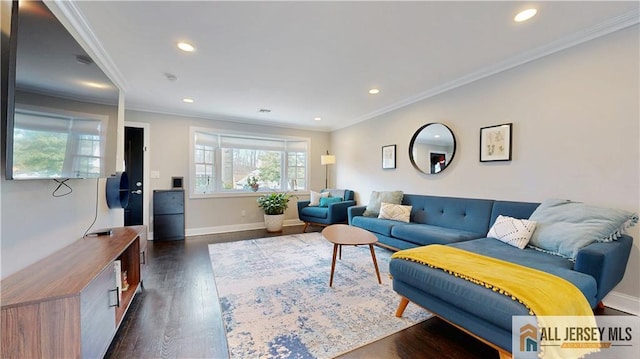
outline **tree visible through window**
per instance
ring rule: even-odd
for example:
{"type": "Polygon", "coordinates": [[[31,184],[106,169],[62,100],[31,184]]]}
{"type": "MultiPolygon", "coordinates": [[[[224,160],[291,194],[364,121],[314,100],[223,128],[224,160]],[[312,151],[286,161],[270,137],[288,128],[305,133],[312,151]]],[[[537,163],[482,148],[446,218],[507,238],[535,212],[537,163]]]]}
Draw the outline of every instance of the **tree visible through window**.
{"type": "Polygon", "coordinates": [[[248,180],[256,177],[258,184],[258,191],[281,191],[306,190],[307,176],[308,139],[268,138],[258,136],[215,133],[202,130],[193,130],[193,158],[192,169],[194,177],[193,194],[229,193],[233,192],[254,191],[248,180]]]}
{"type": "Polygon", "coordinates": [[[44,108],[39,111],[16,109],[15,116],[13,163],[13,174],[15,178],[95,178],[101,176],[103,163],[105,142],[102,120],[57,113],[53,109],[46,113],[44,108]]]}

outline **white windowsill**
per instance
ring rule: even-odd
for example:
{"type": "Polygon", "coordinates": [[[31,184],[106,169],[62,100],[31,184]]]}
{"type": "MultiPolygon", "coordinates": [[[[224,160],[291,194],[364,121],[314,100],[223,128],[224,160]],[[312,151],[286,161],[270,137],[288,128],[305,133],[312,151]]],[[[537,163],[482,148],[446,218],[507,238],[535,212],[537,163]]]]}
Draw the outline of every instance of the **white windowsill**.
{"type": "MultiPolygon", "coordinates": [[[[197,199],[220,198],[232,198],[255,197],[260,197],[266,194],[272,193],[274,191],[261,191],[253,192],[244,191],[240,192],[218,193],[198,194],[189,193],[189,199],[197,199]]],[[[289,194],[299,196],[308,195],[311,193],[307,190],[298,190],[296,191],[285,191],[289,194]]],[[[275,191],[279,193],[282,191],[275,191]]]]}

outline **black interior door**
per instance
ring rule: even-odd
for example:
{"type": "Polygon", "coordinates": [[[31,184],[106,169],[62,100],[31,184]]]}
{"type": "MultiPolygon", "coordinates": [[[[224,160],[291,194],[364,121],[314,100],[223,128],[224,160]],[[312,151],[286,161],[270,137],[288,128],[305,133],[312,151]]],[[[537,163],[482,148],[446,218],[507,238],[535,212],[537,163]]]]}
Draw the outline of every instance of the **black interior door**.
{"type": "Polygon", "coordinates": [[[125,127],[125,166],[129,181],[131,192],[128,205],[124,211],[124,222],[125,226],[134,225],[143,225],[143,190],[143,179],[144,173],[143,169],[144,155],[144,128],[125,127]]]}

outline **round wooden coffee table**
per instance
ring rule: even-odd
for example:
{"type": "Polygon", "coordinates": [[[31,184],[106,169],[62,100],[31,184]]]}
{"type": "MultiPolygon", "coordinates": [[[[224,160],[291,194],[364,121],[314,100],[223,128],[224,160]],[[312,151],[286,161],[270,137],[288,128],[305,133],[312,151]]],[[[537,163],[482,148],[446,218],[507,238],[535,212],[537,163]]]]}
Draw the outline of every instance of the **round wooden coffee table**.
{"type": "Polygon", "coordinates": [[[332,285],[335,268],[336,259],[339,250],[341,260],[342,246],[345,245],[369,245],[370,250],[374,266],[379,284],[381,284],[381,279],[373,246],[378,240],[373,234],[363,229],[343,224],[334,224],[323,229],[322,234],[325,239],[334,244],[330,280],[330,288],[332,285]]]}

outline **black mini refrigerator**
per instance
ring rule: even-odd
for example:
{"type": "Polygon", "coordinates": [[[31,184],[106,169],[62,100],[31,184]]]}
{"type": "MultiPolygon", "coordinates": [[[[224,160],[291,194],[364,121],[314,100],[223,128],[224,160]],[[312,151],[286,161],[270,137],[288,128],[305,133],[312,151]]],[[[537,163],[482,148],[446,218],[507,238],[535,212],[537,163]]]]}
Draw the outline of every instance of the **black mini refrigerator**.
{"type": "Polygon", "coordinates": [[[161,241],[164,240],[184,240],[185,236],[184,197],[184,189],[173,189],[171,190],[153,190],[153,239],[161,241]]]}

